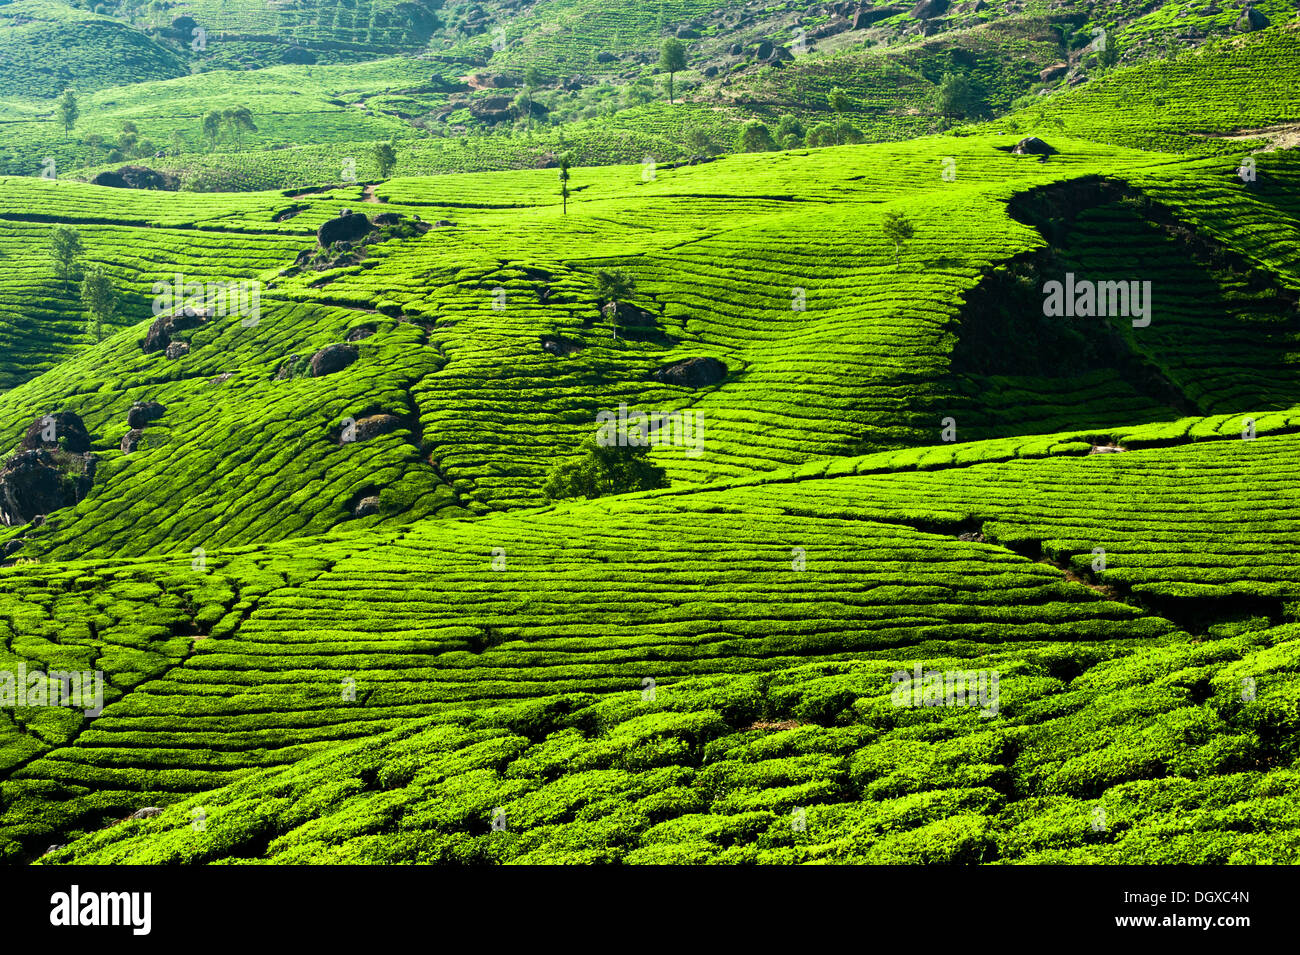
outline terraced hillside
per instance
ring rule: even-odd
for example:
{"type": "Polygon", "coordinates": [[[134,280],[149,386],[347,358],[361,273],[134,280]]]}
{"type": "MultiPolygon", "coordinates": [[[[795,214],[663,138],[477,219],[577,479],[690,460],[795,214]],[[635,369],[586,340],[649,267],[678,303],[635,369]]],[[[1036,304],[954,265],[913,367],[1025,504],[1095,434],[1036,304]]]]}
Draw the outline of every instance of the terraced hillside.
{"type": "Polygon", "coordinates": [[[0,859],[13,863],[556,863],[1267,864],[1300,862],[1300,161],[1286,138],[1299,117],[1285,75],[1300,57],[1287,9],[1263,2],[1235,39],[1232,13],[1153,7],[696,3],[251,3],[199,0],[86,15],[25,0],[18,7],[133,35],[178,67],[75,88],[80,114],[66,131],[42,70],[16,75],[0,114],[0,489],[0,859]],[[686,44],[673,103],[660,101],[659,46],[670,36],[686,44]],[[102,706],[50,705],[80,672],[102,674],[102,706]],[[980,102],[965,110],[935,97],[958,76],[980,102]],[[186,16],[209,32],[209,50],[185,48],[186,16]]]}
{"type": "MultiPolygon", "coordinates": [[[[689,409],[707,422],[701,454],[656,449],[674,482],[699,483],[836,455],[936,443],[946,417],[955,416],[963,439],[1176,419],[1184,413],[1289,408],[1295,399],[1283,362],[1296,346],[1295,319],[1269,319],[1270,303],[1292,294],[1267,282],[1294,282],[1243,256],[1202,277],[1195,247],[1154,226],[1133,225],[1133,249],[1163,248],[1154,280],[1162,295],[1159,317],[1143,330],[1080,321],[1007,348],[1001,328],[972,299],[1047,245],[1039,229],[1009,216],[1005,199],[1021,191],[1053,197],[1099,176],[1157,177],[1170,158],[1059,141],[1068,155],[1046,165],[1000,151],[1006,140],[967,138],[741,158],[659,172],[646,182],[639,166],[577,171],[567,214],[553,189],[553,173],[392,180],[361,203],[362,187],[298,197],[254,194],[222,214],[219,199],[193,207],[165,194],[140,194],[136,226],[84,226],[88,259],[103,262],[122,287],[121,330],[98,345],[78,344],[68,292],[48,263],[34,272],[55,319],[35,337],[15,316],[12,341],[58,366],[0,396],[1,442],[13,446],[32,420],[55,411],[79,414],[104,462],[86,498],[35,527],[14,527],[5,536],[24,558],[64,559],[258,543],[327,530],[538,505],[549,470],[575,456],[602,408],[689,409]],[[188,352],[175,358],[147,349],[152,285],[184,269],[192,281],[264,279],[261,321],[252,327],[233,315],[182,334],[188,352]],[[448,223],[421,235],[380,242],[358,263],[291,274],[318,226],[346,204],[448,223]],[[607,267],[624,268],[637,284],[620,331],[599,308],[593,276],[607,267]],[[695,387],[655,379],[663,369],[704,357],[722,363],[724,377],[695,387]],[[120,450],[133,402],[156,401],[168,410],[129,453],[120,450]],[[918,233],[898,264],[879,229],[886,212],[906,209],[918,233]],[[312,376],[307,361],[329,345],[349,349],[357,360],[323,377],[312,376]],[[338,440],[343,421],[385,415],[385,432],[352,444],[338,440]],[[1025,353],[1071,358],[1048,376],[1014,363],[1025,353]],[[1228,307],[1241,328],[1273,328],[1263,337],[1222,324],[1228,307]],[[954,183],[941,176],[945,157],[962,171],[954,183]],[[379,509],[358,517],[359,502],[374,495],[379,509]],[[169,500],[167,523],[153,516],[169,500]],[[1079,342],[1095,356],[1080,362],[1079,342]]],[[[1037,275],[1115,270],[1113,252],[1072,259],[1072,249],[1101,250],[1129,200],[1102,192],[1075,222],[1059,262],[1037,261],[1037,275]]],[[[121,195],[113,190],[47,181],[13,194],[28,216],[56,218],[65,195],[121,195]]],[[[1286,192],[1300,172],[1289,156],[1260,159],[1274,191],[1286,192]]],[[[13,248],[33,247],[50,224],[21,222],[13,248]]],[[[36,297],[18,284],[14,311],[36,297]]],[[[1193,177],[1169,196],[1202,192],[1193,177]]]]}

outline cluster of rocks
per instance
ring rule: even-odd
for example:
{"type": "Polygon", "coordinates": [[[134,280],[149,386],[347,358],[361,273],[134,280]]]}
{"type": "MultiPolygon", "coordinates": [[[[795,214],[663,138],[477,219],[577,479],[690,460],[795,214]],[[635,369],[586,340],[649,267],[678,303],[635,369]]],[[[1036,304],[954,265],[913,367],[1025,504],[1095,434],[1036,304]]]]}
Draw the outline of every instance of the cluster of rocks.
{"type": "Polygon", "coordinates": [[[177,359],[189,353],[190,347],[188,342],[174,338],[178,333],[191,330],[199,327],[212,317],[213,313],[212,309],[183,306],[155,319],[146,332],[146,337],[141,343],[142,350],[146,353],[162,351],[168,359],[177,359]]]}
{"type": "MultiPolygon", "coordinates": [[[[16,453],[0,466],[0,522],[7,526],[29,524],[40,526],[50,512],[75,504],[85,497],[93,483],[98,460],[90,450],[90,437],[80,417],[71,411],[38,416],[27,428],[16,453]]],[[[6,543],[5,557],[22,547],[22,538],[6,543]]]]}
{"type": "Polygon", "coordinates": [[[394,236],[410,236],[421,235],[436,227],[447,227],[453,224],[445,220],[430,224],[416,215],[410,220],[395,212],[380,213],[371,218],[345,207],[337,217],[328,220],[319,227],[317,233],[317,247],[307,249],[300,253],[286,276],[305,270],[319,271],[359,262],[366,254],[366,247],[394,236]]]}
{"type": "Polygon", "coordinates": [[[160,418],[165,412],[165,407],[156,401],[139,401],[132,404],[127,415],[128,430],[121,441],[120,450],[124,453],[129,454],[137,450],[143,437],[145,427],[150,423],[160,418]]]}

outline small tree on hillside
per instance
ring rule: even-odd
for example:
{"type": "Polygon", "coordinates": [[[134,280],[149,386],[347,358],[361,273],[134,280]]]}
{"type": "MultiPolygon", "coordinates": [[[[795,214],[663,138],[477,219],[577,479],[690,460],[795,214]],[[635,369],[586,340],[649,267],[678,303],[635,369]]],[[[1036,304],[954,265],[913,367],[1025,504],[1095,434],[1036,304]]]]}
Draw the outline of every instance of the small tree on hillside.
{"type": "Polygon", "coordinates": [[[66,140],[69,131],[74,127],[79,115],[79,105],[75,93],[70,89],[66,89],[57,102],[59,117],[64,127],[66,140]]]}
{"type": "Polygon", "coordinates": [[[397,159],[395,149],[391,142],[382,142],[376,144],[373,149],[373,157],[381,178],[388,178],[396,165],[397,159]]]}
{"type": "Polygon", "coordinates": [[[686,52],[684,44],[676,38],[669,38],[664,41],[658,67],[668,73],[668,92],[671,105],[674,98],[674,77],[676,72],[680,72],[686,68],[686,52]]]}
{"type": "Polygon", "coordinates": [[[82,240],[77,230],[71,227],[59,225],[51,231],[51,251],[61,278],[66,286],[75,268],[77,260],[83,252],[82,240]]]}
{"type": "Polygon", "coordinates": [[[935,105],[941,115],[947,118],[965,118],[972,108],[973,93],[970,82],[965,75],[945,73],[935,94],[935,105]]]}
{"type": "Polygon", "coordinates": [[[914,226],[906,216],[898,212],[891,212],[886,214],[882,227],[886,240],[893,243],[895,247],[895,263],[897,268],[903,246],[914,236],[914,226]]]}
{"type": "Polygon", "coordinates": [[[840,88],[836,87],[828,95],[828,104],[834,113],[842,113],[847,111],[851,106],[851,99],[847,92],[840,88]]]}
{"type": "Polygon", "coordinates": [[[97,342],[103,340],[103,325],[112,318],[116,305],[116,293],[111,281],[101,266],[95,266],[84,277],[81,289],[82,300],[88,312],[87,331],[93,334],[97,342]]]}
{"type": "Polygon", "coordinates": [[[221,112],[213,110],[205,114],[202,121],[202,134],[209,144],[209,148],[215,148],[220,135],[223,121],[221,112]]]}
{"type": "Polygon", "coordinates": [[[603,446],[594,438],[588,438],[581,447],[584,456],[579,460],[560,465],[550,471],[543,492],[552,500],[571,498],[598,498],[606,495],[653,489],[666,486],[666,471],[648,460],[649,447],[619,446],[603,446]]]}
{"type": "Polygon", "coordinates": [[[620,270],[599,270],[596,274],[596,292],[598,301],[604,302],[602,310],[614,325],[614,336],[617,337],[617,321],[620,302],[625,300],[635,291],[635,280],[628,274],[620,270]]]}
{"type": "Polygon", "coordinates": [[[221,115],[221,124],[229,130],[236,141],[241,141],[244,131],[256,132],[257,128],[253,120],[251,112],[247,107],[242,106],[224,110],[221,115]]]}
{"type": "Polygon", "coordinates": [[[568,185],[570,178],[571,157],[567,152],[559,157],[560,166],[559,169],[559,177],[561,185],[562,208],[563,214],[567,215],[567,201],[570,194],[568,185]]]}

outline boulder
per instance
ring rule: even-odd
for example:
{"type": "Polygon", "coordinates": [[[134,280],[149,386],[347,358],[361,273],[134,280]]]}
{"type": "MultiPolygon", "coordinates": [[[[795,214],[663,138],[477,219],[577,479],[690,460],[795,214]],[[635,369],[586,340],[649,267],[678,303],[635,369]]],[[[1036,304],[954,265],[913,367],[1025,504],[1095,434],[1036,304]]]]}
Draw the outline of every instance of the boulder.
{"type": "Polygon", "coordinates": [[[131,813],[126,820],[138,820],[156,817],[163,813],[164,809],[160,807],[144,807],[131,813]]]}
{"type": "Polygon", "coordinates": [[[317,234],[318,242],[323,247],[328,247],[337,242],[353,242],[363,238],[376,230],[374,226],[366,216],[352,213],[350,209],[344,209],[339,217],[328,220],[319,227],[317,234]]]}
{"type": "Polygon", "coordinates": [[[614,62],[618,59],[612,52],[606,51],[602,51],[596,55],[596,62],[602,64],[614,62]]]}
{"type": "Polygon", "coordinates": [[[72,454],[82,454],[89,451],[91,444],[90,437],[81,418],[73,412],[56,412],[52,414],[39,416],[28,426],[20,443],[20,447],[25,450],[60,450],[72,454]]]}
{"type": "Polygon", "coordinates": [[[353,511],[353,516],[358,518],[378,513],[380,509],[380,497],[371,495],[363,498],[358,502],[353,511]]]}
{"type": "Polygon", "coordinates": [[[377,328],[373,325],[366,324],[357,326],[349,330],[345,336],[345,341],[349,342],[353,342],[365,339],[375,334],[377,328]]]}
{"type": "Polygon", "coordinates": [[[405,426],[402,418],[388,413],[379,413],[358,419],[356,423],[355,440],[362,441],[397,430],[405,426]]]}
{"type": "Polygon", "coordinates": [[[76,503],[88,489],[93,478],[92,454],[60,459],[49,449],[19,451],[0,467],[0,521],[9,527],[26,524],[34,518],[76,503]]]}
{"type": "Polygon", "coordinates": [[[188,342],[176,341],[167,345],[165,352],[165,357],[172,360],[178,359],[188,354],[190,350],[190,346],[188,342]]]}
{"type": "Polygon", "coordinates": [[[390,226],[399,224],[402,218],[401,213],[391,212],[386,212],[375,215],[372,221],[375,226],[390,226]]]}
{"type": "Polygon", "coordinates": [[[754,54],[758,60],[765,60],[771,58],[773,54],[774,48],[773,44],[769,41],[764,40],[759,43],[754,54]]]}
{"type": "Polygon", "coordinates": [[[855,30],[867,29],[874,24],[907,11],[907,7],[899,6],[889,6],[858,11],[854,17],[852,27],[855,30]]]}
{"type": "Polygon", "coordinates": [[[137,450],[143,437],[143,430],[136,428],[131,428],[123,437],[120,446],[120,450],[125,454],[129,454],[137,450]]]}
{"type": "Polygon", "coordinates": [[[662,383],[695,389],[710,386],[723,381],[727,373],[727,366],[718,359],[710,357],[693,357],[663,367],[651,373],[651,378],[662,383]]]}
{"type": "Polygon", "coordinates": [[[1039,138],[1031,136],[1023,138],[1012,148],[1011,153],[1018,155],[1053,155],[1058,151],[1039,138]]]}
{"type": "Polygon", "coordinates": [[[582,343],[557,335],[548,335],[541,338],[542,349],[549,354],[559,357],[566,357],[582,349],[582,343]]]}
{"type": "Polygon", "coordinates": [[[1040,71],[1039,75],[1040,81],[1045,83],[1054,81],[1062,77],[1068,72],[1069,68],[1068,64],[1064,63],[1056,63],[1040,71]]]}
{"type": "Polygon", "coordinates": [[[1270,25],[1269,19],[1260,11],[1251,6],[1247,6],[1231,29],[1237,32],[1250,32],[1264,28],[1270,25]]]}
{"type": "Polygon", "coordinates": [[[89,180],[90,184],[124,189],[130,187],[126,180],[120,175],[114,172],[105,170],[97,174],[89,180]]]}
{"type": "Polygon", "coordinates": [[[149,423],[161,417],[165,412],[165,407],[158,402],[150,401],[140,401],[132,404],[127,414],[127,422],[129,427],[133,429],[142,429],[149,423]]]}
{"type": "Polygon", "coordinates": [[[739,43],[734,43],[728,48],[728,53],[733,56],[741,56],[744,52],[743,46],[739,43]]]}
{"type": "Polygon", "coordinates": [[[321,349],[314,354],[310,360],[309,372],[312,377],[320,377],[341,371],[357,360],[360,352],[354,344],[332,344],[321,349]]]}
{"type": "Polygon", "coordinates": [[[948,0],[919,0],[911,10],[910,15],[918,19],[930,19],[941,15],[948,9],[948,0]]]}
{"type": "Polygon", "coordinates": [[[475,99],[468,105],[471,115],[483,122],[496,123],[508,120],[513,118],[513,100],[507,96],[488,96],[475,99]]]}

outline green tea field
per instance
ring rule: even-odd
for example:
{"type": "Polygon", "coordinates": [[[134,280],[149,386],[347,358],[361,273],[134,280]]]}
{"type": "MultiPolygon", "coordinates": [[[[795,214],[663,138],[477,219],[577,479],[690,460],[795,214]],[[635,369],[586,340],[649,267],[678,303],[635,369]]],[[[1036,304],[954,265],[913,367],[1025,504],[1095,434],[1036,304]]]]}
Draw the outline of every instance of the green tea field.
{"type": "Polygon", "coordinates": [[[457,2],[187,0],[106,7],[21,0],[0,4],[0,843],[7,866],[261,864],[776,864],[1203,866],[1300,864],[1300,27],[1291,5],[945,3],[457,2]]]}

